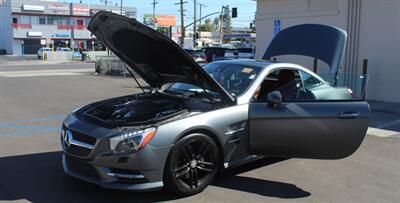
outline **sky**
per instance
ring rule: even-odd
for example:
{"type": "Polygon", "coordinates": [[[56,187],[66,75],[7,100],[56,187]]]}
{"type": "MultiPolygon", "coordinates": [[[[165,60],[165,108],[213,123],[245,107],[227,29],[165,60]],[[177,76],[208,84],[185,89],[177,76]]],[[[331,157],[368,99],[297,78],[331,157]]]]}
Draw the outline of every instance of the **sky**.
{"type": "MultiPolygon", "coordinates": [[[[238,7],[238,18],[232,19],[232,26],[239,27],[249,27],[250,22],[253,20],[256,9],[256,1],[250,0],[196,0],[197,2],[205,5],[202,10],[202,17],[210,13],[221,11],[221,5],[229,5],[231,9],[233,7],[238,7]]],[[[179,4],[180,0],[156,0],[156,14],[169,14],[177,16],[177,25],[180,25],[179,9],[179,5],[173,5],[178,2],[179,4]]],[[[153,0],[123,0],[123,5],[135,7],[137,8],[137,19],[141,22],[143,19],[143,14],[152,14],[153,10],[152,4],[153,0]]],[[[194,16],[193,12],[194,8],[194,0],[183,0],[187,2],[184,6],[185,14],[185,23],[186,25],[193,22],[194,16]]],[[[104,0],[82,0],[83,3],[90,4],[104,4],[104,0]]],[[[111,1],[114,6],[116,3],[120,4],[120,0],[108,0],[109,2],[111,1]]],[[[66,2],[79,2],[79,0],[70,0],[66,2]]],[[[199,5],[197,8],[197,14],[199,17],[199,5]]]]}

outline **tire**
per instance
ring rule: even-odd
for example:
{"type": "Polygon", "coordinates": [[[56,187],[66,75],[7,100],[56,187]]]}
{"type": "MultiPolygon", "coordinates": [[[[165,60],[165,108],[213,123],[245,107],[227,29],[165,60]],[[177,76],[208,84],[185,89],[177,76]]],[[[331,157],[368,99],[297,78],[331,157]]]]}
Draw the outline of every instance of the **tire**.
{"type": "Polygon", "coordinates": [[[197,133],[186,136],[177,142],[175,146],[170,152],[164,171],[164,184],[167,189],[174,193],[185,196],[194,195],[203,191],[214,179],[218,171],[220,164],[219,155],[219,151],[217,146],[213,139],[206,135],[197,133]]]}

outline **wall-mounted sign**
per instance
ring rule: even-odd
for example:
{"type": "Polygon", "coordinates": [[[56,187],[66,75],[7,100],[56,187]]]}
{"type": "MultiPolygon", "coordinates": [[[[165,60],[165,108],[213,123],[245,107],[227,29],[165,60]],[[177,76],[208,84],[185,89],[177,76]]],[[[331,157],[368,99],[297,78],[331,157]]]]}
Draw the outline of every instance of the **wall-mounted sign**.
{"type": "Polygon", "coordinates": [[[29,31],[28,33],[27,31],[27,36],[30,37],[41,37],[42,36],[42,32],[33,31],[29,31]]]}
{"type": "Polygon", "coordinates": [[[156,18],[156,22],[157,26],[176,26],[176,16],[172,15],[158,15],[156,18]]]}
{"type": "Polygon", "coordinates": [[[69,38],[70,36],[70,34],[64,33],[57,33],[56,32],[55,37],[62,38],[69,38]]]}
{"type": "Polygon", "coordinates": [[[89,10],[88,5],[82,4],[71,4],[71,12],[72,10],[71,14],[73,15],[84,16],[89,16],[89,10]]]}
{"type": "Polygon", "coordinates": [[[281,20],[277,20],[279,19],[275,20],[274,21],[274,35],[275,35],[281,31],[281,20]]]}
{"type": "Polygon", "coordinates": [[[51,4],[46,7],[49,9],[55,11],[67,11],[69,10],[69,6],[67,4],[57,3],[53,3],[55,4],[51,4]]]}
{"type": "Polygon", "coordinates": [[[22,6],[22,10],[25,11],[36,11],[43,12],[45,9],[45,7],[40,5],[31,5],[23,4],[22,6]]]}

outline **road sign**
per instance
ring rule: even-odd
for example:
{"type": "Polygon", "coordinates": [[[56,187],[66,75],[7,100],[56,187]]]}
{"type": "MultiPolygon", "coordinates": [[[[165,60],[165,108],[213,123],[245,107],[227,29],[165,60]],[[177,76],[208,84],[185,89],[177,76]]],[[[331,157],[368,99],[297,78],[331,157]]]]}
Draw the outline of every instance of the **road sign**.
{"type": "Polygon", "coordinates": [[[274,21],[274,35],[275,35],[281,31],[281,20],[277,19],[275,20],[274,21]]]}
{"type": "Polygon", "coordinates": [[[45,39],[41,39],[40,41],[41,45],[46,45],[46,40],[45,39]]]}

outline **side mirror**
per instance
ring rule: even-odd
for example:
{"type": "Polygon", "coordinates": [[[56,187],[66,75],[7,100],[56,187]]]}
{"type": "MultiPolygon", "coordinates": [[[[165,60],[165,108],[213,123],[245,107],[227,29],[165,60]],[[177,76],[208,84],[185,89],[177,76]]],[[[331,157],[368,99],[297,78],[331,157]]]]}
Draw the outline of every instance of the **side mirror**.
{"type": "Polygon", "coordinates": [[[282,105],[282,101],[283,101],[281,93],[278,91],[275,91],[268,93],[267,98],[267,103],[268,107],[275,108],[276,108],[282,105]]]}

